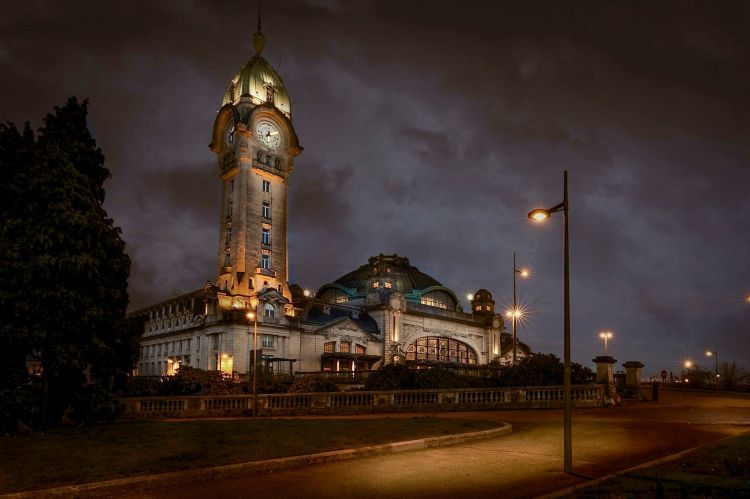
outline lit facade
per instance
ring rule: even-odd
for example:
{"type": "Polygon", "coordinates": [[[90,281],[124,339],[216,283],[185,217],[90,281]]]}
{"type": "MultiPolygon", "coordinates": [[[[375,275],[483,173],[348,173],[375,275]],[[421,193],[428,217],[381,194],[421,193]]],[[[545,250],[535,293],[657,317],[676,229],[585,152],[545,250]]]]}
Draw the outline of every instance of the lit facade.
{"type": "MultiPolygon", "coordinates": [[[[295,158],[303,152],[293,126],[290,98],[279,75],[262,56],[264,36],[256,32],[253,41],[256,53],[229,83],[214,124],[210,148],[217,156],[219,179],[222,186],[216,280],[195,291],[131,313],[145,322],[137,371],[139,375],[171,375],[182,365],[244,375],[252,370],[253,338],[257,331],[257,354],[269,368],[278,373],[369,370],[391,362],[480,365],[497,358],[507,362],[512,341],[504,331],[502,316],[496,314],[491,294],[484,289],[475,293],[470,314],[463,311],[456,294],[410,264],[406,258],[395,255],[373,256],[363,266],[322,287],[311,297],[288,281],[287,212],[287,192],[295,158]]],[[[527,346],[519,343],[519,356],[530,353],[527,346]]]]}

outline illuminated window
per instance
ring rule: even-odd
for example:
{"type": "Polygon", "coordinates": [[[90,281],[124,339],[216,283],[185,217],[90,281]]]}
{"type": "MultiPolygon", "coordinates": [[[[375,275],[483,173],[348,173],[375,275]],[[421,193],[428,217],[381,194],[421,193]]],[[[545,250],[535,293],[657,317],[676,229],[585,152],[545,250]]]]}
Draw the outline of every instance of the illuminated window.
{"type": "Polygon", "coordinates": [[[407,347],[406,361],[429,361],[446,363],[477,364],[477,355],[470,346],[457,340],[439,337],[423,337],[418,339],[407,347]]]}
{"type": "Polygon", "coordinates": [[[324,345],[324,352],[327,353],[331,353],[335,352],[335,342],[325,342],[324,345]]]}
{"type": "Polygon", "coordinates": [[[263,218],[270,219],[270,204],[264,202],[262,205],[262,214],[263,218]]]}
{"type": "Polygon", "coordinates": [[[262,183],[262,191],[265,192],[270,192],[270,182],[266,180],[263,180],[262,183]]]}
{"type": "Polygon", "coordinates": [[[264,316],[267,317],[271,317],[269,318],[275,317],[275,310],[276,312],[274,305],[273,305],[269,303],[264,306],[264,316]]]}
{"type": "Polygon", "coordinates": [[[355,354],[360,355],[364,355],[366,352],[366,347],[362,345],[356,344],[355,345],[355,354]]]}
{"type": "Polygon", "coordinates": [[[262,229],[262,244],[266,245],[270,245],[270,229],[262,229]]]}
{"type": "Polygon", "coordinates": [[[274,341],[275,337],[271,335],[262,335],[261,338],[261,346],[264,348],[274,348],[274,341]]]}
{"type": "Polygon", "coordinates": [[[388,289],[392,288],[392,285],[391,281],[386,281],[385,284],[385,288],[390,288],[388,289]]]}
{"type": "Polygon", "coordinates": [[[341,341],[339,344],[339,351],[345,353],[350,353],[351,351],[351,342],[347,341],[341,341]]]}
{"type": "Polygon", "coordinates": [[[261,258],[261,268],[266,269],[270,269],[270,255],[264,254],[263,254],[261,258]]]}
{"type": "Polygon", "coordinates": [[[340,290],[336,289],[328,289],[320,295],[321,300],[331,303],[346,303],[349,299],[348,294],[340,290]]]}
{"type": "Polygon", "coordinates": [[[380,283],[378,281],[374,281],[372,287],[375,288],[379,288],[380,283]]]}
{"type": "Polygon", "coordinates": [[[452,298],[446,293],[442,291],[433,291],[422,296],[420,300],[421,304],[443,309],[449,309],[449,304],[453,304],[452,298]]]}

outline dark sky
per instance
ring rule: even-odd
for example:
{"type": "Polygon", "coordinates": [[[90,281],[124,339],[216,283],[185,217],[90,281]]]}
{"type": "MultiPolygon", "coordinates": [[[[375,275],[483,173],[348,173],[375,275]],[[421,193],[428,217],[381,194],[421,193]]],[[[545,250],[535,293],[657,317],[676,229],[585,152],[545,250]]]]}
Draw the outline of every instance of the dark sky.
{"type": "MultiPolygon", "coordinates": [[[[279,71],[292,98],[293,121],[304,149],[291,178],[289,216],[290,280],[313,290],[364,263],[372,254],[397,252],[462,296],[487,287],[503,309],[511,302],[512,253],[534,273],[519,285],[519,299],[529,313],[518,334],[537,351],[562,354],[562,216],[542,226],[530,224],[525,215],[533,207],[554,205],[562,199],[563,169],[570,171],[573,360],[587,364],[603,349],[597,333],[604,328],[615,332],[609,351],[618,361],[639,360],[646,364],[644,375],[676,371],[685,357],[713,367],[704,350],[718,350],[719,358],[750,367],[750,207],[750,2],[605,2],[279,1],[264,4],[263,29],[267,39],[264,55],[279,71]]],[[[251,56],[257,2],[233,2],[20,2],[4,6],[0,24],[0,120],[39,125],[44,115],[72,95],[90,99],[90,125],[112,173],[105,206],[123,231],[133,263],[130,285],[131,309],[198,288],[214,278],[218,230],[219,178],[214,156],[208,148],[213,121],[229,80],[251,56]]]]}

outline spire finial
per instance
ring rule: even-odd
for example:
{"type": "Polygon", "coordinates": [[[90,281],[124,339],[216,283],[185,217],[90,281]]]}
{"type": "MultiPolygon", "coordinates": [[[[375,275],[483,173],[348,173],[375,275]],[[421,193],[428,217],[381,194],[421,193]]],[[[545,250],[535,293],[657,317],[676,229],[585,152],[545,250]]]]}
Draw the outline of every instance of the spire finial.
{"type": "Polygon", "coordinates": [[[261,53],[264,47],[265,43],[265,38],[261,31],[261,0],[258,0],[258,15],[257,32],[253,36],[253,45],[257,54],[261,53]]]}

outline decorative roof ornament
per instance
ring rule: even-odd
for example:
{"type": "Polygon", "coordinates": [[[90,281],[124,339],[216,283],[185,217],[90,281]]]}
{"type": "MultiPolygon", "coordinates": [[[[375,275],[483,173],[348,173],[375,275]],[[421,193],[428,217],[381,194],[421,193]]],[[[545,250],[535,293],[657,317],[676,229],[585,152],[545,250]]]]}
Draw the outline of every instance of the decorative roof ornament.
{"type": "Polygon", "coordinates": [[[253,36],[252,40],[253,44],[256,54],[260,54],[264,48],[265,42],[265,38],[262,33],[261,26],[261,1],[259,0],[258,7],[258,15],[257,32],[253,36]]]}

